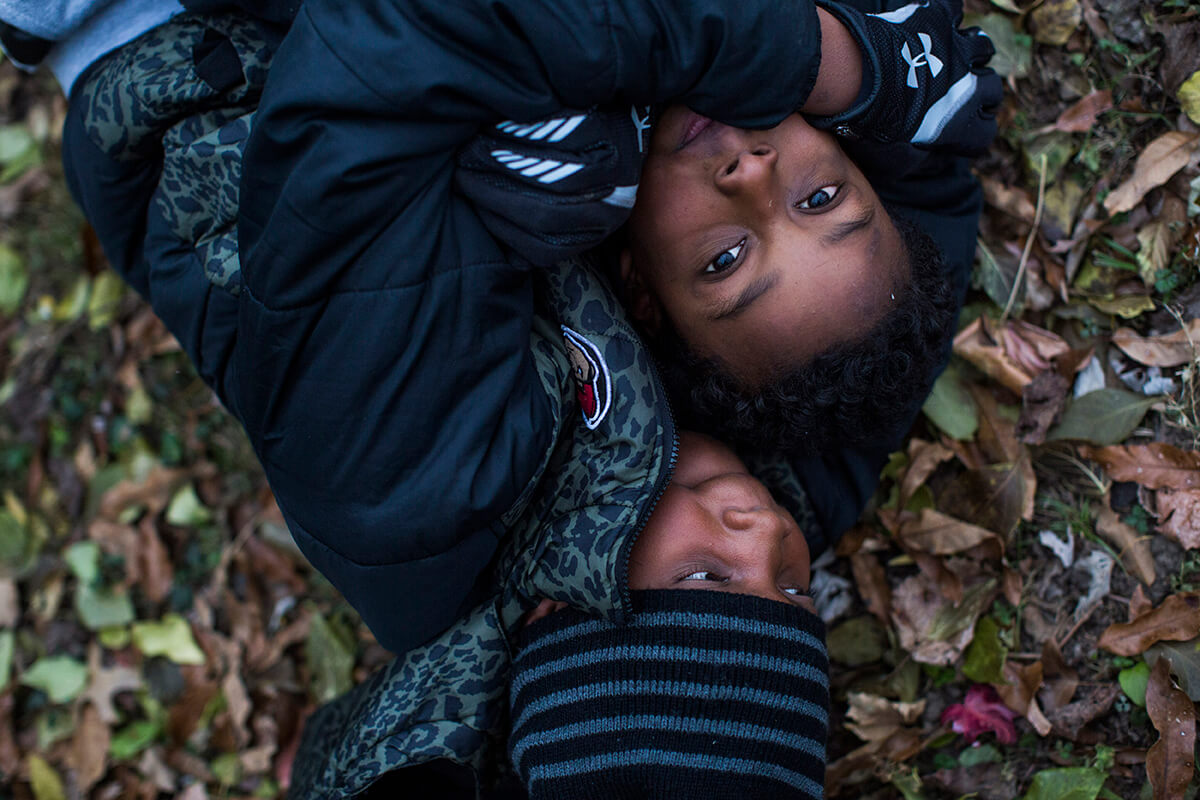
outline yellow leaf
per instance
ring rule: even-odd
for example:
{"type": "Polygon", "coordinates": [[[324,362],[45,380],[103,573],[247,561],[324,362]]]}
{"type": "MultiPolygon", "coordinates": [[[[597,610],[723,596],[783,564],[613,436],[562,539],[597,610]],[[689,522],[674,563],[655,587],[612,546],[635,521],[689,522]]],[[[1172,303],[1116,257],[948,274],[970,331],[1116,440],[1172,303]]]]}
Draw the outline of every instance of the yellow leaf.
{"type": "Polygon", "coordinates": [[[1088,302],[1096,308],[1103,312],[1120,316],[1127,319],[1135,318],[1145,311],[1153,310],[1155,306],[1153,299],[1145,295],[1122,295],[1111,298],[1088,298],[1088,302]]]}
{"type": "Polygon", "coordinates": [[[1077,0],[1046,0],[1031,13],[1034,32],[1034,39],[1040,43],[1060,46],[1065,44],[1082,21],[1082,10],[1077,0]]]}
{"type": "Polygon", "coordinates": [[[1200,124],[1200,70],[1190,76],[1180,87],[1178,94],[1179,101],[1184,111],[1193,122],[1200,124]]]}
{"type": "Polygon", "coordinates": [[[55,769],[41,757],[32,753],[27,760],[30,780],[35,800],[65,800],[66,796],[63,784],[55,769]]]}

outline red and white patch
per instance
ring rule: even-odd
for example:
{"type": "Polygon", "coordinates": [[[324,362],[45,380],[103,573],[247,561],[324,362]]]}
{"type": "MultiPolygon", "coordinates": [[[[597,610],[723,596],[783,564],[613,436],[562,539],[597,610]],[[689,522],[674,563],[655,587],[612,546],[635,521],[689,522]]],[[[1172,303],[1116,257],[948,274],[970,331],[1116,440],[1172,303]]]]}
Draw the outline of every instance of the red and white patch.
{"type": "Polygon", "coordinates": [[[612,402],[612,384],[608,367],[599,348],[582,335],[562,325],[572,377],[576,385],[576,394],[586,426],[590,429],[595,429],[609,412],[612,402]]]}

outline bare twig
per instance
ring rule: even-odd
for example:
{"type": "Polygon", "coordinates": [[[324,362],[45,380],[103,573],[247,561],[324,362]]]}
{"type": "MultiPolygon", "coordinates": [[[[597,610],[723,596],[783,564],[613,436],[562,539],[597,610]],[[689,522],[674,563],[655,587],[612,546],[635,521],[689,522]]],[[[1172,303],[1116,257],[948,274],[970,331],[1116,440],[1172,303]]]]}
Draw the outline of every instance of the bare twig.
{"type": "Polygon", "coordinates": [[[1019,289],[1022,285],[1033,244],[1039,230],[1044,206],[1047,165],[1047,155],[1043,152],[1040,157],[1039,172],[1039,190],[1033,223],[1025,244],[1009,296],[1000,320],[1001,326],[1007,321],[1019,289]]]}

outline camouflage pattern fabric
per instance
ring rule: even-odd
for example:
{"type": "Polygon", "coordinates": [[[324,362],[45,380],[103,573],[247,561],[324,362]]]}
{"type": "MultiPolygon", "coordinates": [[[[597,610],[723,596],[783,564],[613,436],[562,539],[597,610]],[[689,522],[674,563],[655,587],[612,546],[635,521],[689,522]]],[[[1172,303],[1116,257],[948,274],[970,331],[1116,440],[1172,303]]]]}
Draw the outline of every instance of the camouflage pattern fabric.
{"type": "Polygon", "coordinates": [[[101,150],[118,160],[161,161],[161,178],[152,203],[181,241],[191,244],[209,281],[235,294],[240,291],[240,267],[235,236],[242,154],[278,37],[254,19],[237,13],[208,16],[184,15],[150,31],[97,62],[75,88],[74,96],[86,107],[87,134],[101,150]],[[196,70],[197,55],[223,40],[230,43],[243,79],[231,88],[210,87],[196,70]]]}

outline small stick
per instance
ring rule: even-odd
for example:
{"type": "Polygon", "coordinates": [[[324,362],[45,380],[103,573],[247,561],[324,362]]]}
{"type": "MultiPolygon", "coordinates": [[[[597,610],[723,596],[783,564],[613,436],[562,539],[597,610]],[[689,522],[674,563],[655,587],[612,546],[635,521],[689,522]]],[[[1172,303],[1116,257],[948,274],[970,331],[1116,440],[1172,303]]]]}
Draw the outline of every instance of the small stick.
{"type": "Polygon", "coordinates": [[[1032,228],[1025,244],[1010,294],[1000,320],[1001,326],[1007,321],[1018,290],[1022,283],[1035,238],[1039,229],[1044,206],[1047,160],[1046,154],[1042,153],[1040,157],[1040,168],[1038,196],[1032,228]]]}

